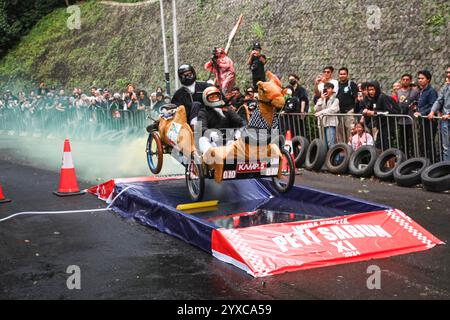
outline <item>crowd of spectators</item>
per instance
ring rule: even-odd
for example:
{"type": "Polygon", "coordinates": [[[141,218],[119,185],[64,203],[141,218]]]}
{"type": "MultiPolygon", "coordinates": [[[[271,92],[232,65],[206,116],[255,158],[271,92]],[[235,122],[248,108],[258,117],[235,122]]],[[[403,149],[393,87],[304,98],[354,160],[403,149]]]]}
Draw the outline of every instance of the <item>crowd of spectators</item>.
{"type": "Polygon", "coordinates": [[[123,111],[127,111],[132,112],[140,110],[145,110],[150,115],[155,116],[159,111],[159,107],[165,103],[170,101],[170,97],[164,95],[162,88],[158,87],[157,90],[149,95],[145,90],[136,90],[135,86],[130,83],[123,92],[110,92],[107,88],[103,88],[92,86],[88,91],[84,91],[80,88],[74,88],[72,92],[68,93],[64,88],[47,87],[44,82],[41,82],[37,89],[26,92],[22,91],[15,93],[8,89],[0,96],[0,114],[7,112],[19,113],[26,117],[31,117],[38,114],[53,114],[85,110],[102,110],[114,118],[120,117],[123,111]]]}
{"type": "MultiPolygon", "coordinates": [[[[329,147],[339,142],[349,143],[355,148],[365,144],[374,144],[382,150],[389,148],[393,132],[397,130],[403,138],[398,140],[398,146],[407,152],[408,156],[412,156],[412,136],[413,124],[411,119],[421,119],[420,124],[422,134],[418,135],[423,154],[430,158],[437,130],[437,121],[423,121],[439,117],[441,125],[443,156],[446,160],[450,159],[448,134],[450,65],[446,70],[446,81],[439,94],[430,84],[433,75],[427,70],[418,70],[416,84],[412,74],[406,73],[393,83],[391,91],[387,93],[383,92],[379,83],[375,80],[357,82],[351,79],[349,70],[343,67],[338,70],[338,79],[334,78],[335,69],[331,66],[326,66],[314,80],[312,97],[308,97],[306,89],[301,85],[302,81],[297,74],[291,73],[285,78],[279,75],[287,90],[286,103],[283,113],[302,113],[301,120],[312,109],[317,119],[317,125],[323,129],[326,142],[329,147]],[[408,115],[395,121],[395,128],[389,118],[380,116],[385,114],[408,115]]],[[[30,117],[35,113],[43,112],[50,113],[60,113],[76,110],[88,109],[103,110],[113,118],[121,117],[121,112],[126,111],[132,112],[145,110],[150,118],[157,119],[159,112],[159,108],[170,101],[160,86],[149,95],[145,90],[137,90],[133,84],[128,84],[123,92],[110,92],[107,88],[91,87],[89,91],[84,91],[80,88],[76,88],[69,94],[64,89],[48,88],[42,82],[37,89],[27,92],[20,91],[15,95],[7,89],[0,99],[0,116],[3,110],[12,110],[24,113],[26,117],[30,117]]],[[[228,106],[238,113],[244,124],[248,123],[253,111],[258,107],[257,82],[265,79],[265,65],[269,59],[263,54],[260,42],[253,45],[247,61],[252,77],[251,85],[247,86],[243,93],[239,87],[232,87],[231,92],[227,92],[225,100],[228,106]]],[[[299,134],[304,135],[305,126],[301,124],[299,134]]]]}

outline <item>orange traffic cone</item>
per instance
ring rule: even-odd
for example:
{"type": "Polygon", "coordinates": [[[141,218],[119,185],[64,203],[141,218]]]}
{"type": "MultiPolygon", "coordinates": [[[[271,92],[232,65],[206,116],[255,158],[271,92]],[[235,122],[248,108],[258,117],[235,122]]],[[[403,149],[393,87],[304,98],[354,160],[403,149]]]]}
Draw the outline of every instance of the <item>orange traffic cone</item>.
{"type": "Polygon", "coordinates": [[[12,200],[6,198],[3,193],[1,183],[0,185],[0,204],[3,203],[11,202],[12,200]]]}
{"type": "MultiPolygon", "coordinates": [[[[294,169],[295,167],[295,163],[294,159],[295,159],[293,151],[292,139],[292,135],[290,130],[287,130],[285,139],[285,143],[284,148],[289,152],[294,163],[294,169]]],[[[288,170],[288,164],[286,159],[284,157],[282,160],[282,171],[287,172],[288,170]]]]}
{"type": "Polygon", "coordinates": [[[68,139],[65,139],[64,145],[63,162],[60,175],[60,181],[58,191],[53,193],[58,196],[65,196],[80,195],[85,193],[85,191],[80,191],[77,182],[75,170],[73,163],[71,152],[70,143],[68,139]]]}
{"type": "Polygon", "coordinates": [[[232,218],[233,220],[233,228],[238,228],[240,225],[240,217],[238,216],[236,216],[232,218]]]}

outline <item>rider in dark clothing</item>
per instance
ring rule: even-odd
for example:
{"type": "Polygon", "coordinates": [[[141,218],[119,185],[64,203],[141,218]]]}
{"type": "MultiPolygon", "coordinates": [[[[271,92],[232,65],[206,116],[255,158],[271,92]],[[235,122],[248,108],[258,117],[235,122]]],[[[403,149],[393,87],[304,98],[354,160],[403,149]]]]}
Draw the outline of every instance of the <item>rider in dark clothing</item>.
{"type": "Polygon", "coordinates": [[[202,131],[204,132],[208,129],[216,129],[235,128],[239,128],[243,126],[243,121],[241,117],[234,111],[226,107],[222,108],[223,116],[214,110],[207,107],[203,107],[199,110],[197,122],[202,122],[202,131]]]}
{"type": "Polygon", "coordinates": [[[203,92],[205,97],[204,102],[205,106],[201,107],[198,113],[198,117],[197,122],[201,122],[202,126],[202,134],[208,129],[237,128],[239,128],[243,125],[241,117],[234,111],[226,107],[220,95],[220,90],[215,87],[210,87],[203,92]]]}
{"type": "Polygon", "coordinates": [[[210,130],[211,129],[239,128],[243,126],[243,122],[240,116],[236,112],[225,107],[225,104],[221,98],[221,93],[219,89],[215,87],[206,88],[203,94],[203,100],[204,106],[200,108],[196,125],[197,127],[201,125],[202,138],[199,139],[200,151],[203,153],[212,146],[217,146],[216,142],[220,140],[218,133],[210,130]],[[208,129],[207,135],[203,136],[208,129]]]}
{"type": "Polygon", "coordinates": [[[202,98],[202,94],[205,89],[211,85],[205,82],[200,82],[196,81],[196,73],[193,67],[189,65],[181,65],[178,70],[178,74],[182,87],[177,90],[172,98],[171,102],[177,106],[184,105],[186,110],[187,118],[189,124],[194,125],[197,118],[197,114],[203,103],[202,98]]]}

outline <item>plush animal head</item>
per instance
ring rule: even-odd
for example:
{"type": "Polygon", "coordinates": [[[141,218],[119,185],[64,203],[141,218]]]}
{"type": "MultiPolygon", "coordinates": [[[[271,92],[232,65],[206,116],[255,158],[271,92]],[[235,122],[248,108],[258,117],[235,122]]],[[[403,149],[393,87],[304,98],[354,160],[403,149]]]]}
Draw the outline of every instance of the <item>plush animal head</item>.
{"type": "Polygon", "coordinates": [[[273,108],[280,109],[285,105],[285,101],[284,96],[286,93],[286,89],[283,90],[281,82],[278,77],[273,74],[268,70],[266,74],[268,81],[264,82],[260,81],[257,83],[258,87],[258,94],[259,106],[261,114],[269,124],[272,124],[273,118],[273,108]]]}
{"type": "Polygon", "coordinates": [[[278,77],[273,74],[268,70],[266,74],[268,81],[264,82],[260,81],[257,83],[258,87],[258,95],[260,102],[271,105],[273,107],[280,109],[284,106],[285,102],[284,96],[286,92],[282,88],[281,82],[278,77]]]}

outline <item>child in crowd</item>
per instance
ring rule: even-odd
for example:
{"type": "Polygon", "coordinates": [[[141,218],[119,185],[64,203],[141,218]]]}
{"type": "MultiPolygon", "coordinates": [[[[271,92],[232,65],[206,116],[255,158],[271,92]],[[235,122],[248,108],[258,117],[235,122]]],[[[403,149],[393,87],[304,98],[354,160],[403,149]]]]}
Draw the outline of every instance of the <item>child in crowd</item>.
{"type": "Polygon", "coordinates": [[[359,123],[357,123],[352,130],[352,134],[351,141],[349,141],[349,145],[351,145],[354,151],[358,150],[361,146],[366,145],[373,145],[374,143],[373,138],[370,134],[365,131],[363,124],[359,123]]]}

